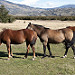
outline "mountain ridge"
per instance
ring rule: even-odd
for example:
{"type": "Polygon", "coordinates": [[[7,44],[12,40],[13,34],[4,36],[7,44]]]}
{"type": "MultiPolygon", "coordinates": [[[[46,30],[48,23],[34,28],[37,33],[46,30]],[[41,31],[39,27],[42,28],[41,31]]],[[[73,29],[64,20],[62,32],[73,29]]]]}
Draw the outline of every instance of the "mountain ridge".
{"type": "Polygon", "coordinates": [[[9,12],[10,15],[21,16],[75,16],[75,5],[70,4],[72,5],[66,5],[54,8],[36,8],[25,5],[13,3],[5,0],[0,0],[0,5],[4,5],[9,12]]]}

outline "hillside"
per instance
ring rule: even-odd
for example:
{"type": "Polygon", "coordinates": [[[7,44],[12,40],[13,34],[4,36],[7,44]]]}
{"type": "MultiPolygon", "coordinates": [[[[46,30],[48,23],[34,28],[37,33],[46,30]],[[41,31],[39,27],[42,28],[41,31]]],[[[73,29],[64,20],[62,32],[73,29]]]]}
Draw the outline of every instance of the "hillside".
{"type": "Polygon", "coordinates": [[[0,0],[0,5],[4,5],[9,11],[9,14],[13,15],[24,16],[75,16],[75,5],[67,5],[56,8],[48,9],[36,8],[25,5],[17,4],[4,0],[0,0]]]}
{"type": "Polygon", "coordinates": [[[61,8],[75,8],[75,5],[73,4],[68,4],[70,5],[65,5],[58,7],[61,8]]]}

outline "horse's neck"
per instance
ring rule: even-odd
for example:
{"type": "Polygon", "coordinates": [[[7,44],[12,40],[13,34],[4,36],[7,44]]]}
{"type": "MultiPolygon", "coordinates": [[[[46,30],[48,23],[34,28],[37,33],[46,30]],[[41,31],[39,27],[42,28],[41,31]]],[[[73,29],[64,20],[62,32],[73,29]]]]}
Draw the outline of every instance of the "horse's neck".
{"type": "Polygon", "coordinates": [[[34,28],[34,30],[37,34],[39,37],[42,31],[42,29],[34,28]]]}

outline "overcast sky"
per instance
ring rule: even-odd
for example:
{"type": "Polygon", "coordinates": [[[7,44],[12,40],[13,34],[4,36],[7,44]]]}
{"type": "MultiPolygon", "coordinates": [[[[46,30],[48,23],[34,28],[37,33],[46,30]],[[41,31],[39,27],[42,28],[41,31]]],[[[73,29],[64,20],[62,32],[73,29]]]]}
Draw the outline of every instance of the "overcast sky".
{"type": "Polygon", "coordinates": [[[75,4],[75,0],[6,0],[14,3],[15,3],[28,5],[29,6],[43,8],[49,8],[58,7],[64,5],[71,4],[75,4]]]}

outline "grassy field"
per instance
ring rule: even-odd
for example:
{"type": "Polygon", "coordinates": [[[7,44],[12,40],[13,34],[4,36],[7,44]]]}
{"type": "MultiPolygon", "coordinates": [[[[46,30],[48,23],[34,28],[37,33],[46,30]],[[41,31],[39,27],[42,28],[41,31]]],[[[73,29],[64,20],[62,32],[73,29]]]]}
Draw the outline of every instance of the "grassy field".
{"type": "MultiPolygon", "coordinates": [[[[46,58],[42,59],[43,55],[43,51],[42,44],[39,40],[40,39],[38,39],[35,46],[37,58],[33,61],[32,59],[33,55],[32,51],[30,48],[29,54],[27,59],[23,59],[26,52],[26,48],[25,43],[18,45],[12,45],[12,49],[14,57],[9,60],[10,61],[6,60],[8,55],[6,47],[5,43],[4,45],[3,43],[0,47],[0,75],[75,75],[75,59],[73,59],[73,52],[71,48],[69,49],[68,56],[67,58],[60,58],[64,55],[65,49],[64,45],[62,43],[60,44],[51,44],[51,50],[54,57],[55,55],[55,58],[51,58],[47,56],[46,58]]],[[[55,21],[43,20],[45,21],[41,20],[17,20],[16,22],[12,23],[0,23],[0,30],[1,32],[2,28],[10,28],[15,30],[16,29],[24,29],[28,24],[30,22],[32,23],[44,25],[46,27],[50,27],[52,29],[58,29],[63,28],[67,26],[75,26],[75,21],[55,21]]],[[[48,49],[47,51],[46,49],[46,54],[49,55],[48,49]]]]}
{"type": "MultiPolygon", "coordinates": [[[[31,49],[30,48],[29,54],[27,59],[23,59],[24,55],[25,55],[26,49],[25,43],[18,45],[12,45],[12,49],[13,51],[14,57],[9,60],[5,60],[7,59],[7,50],[5,45],[3,44],[1,45],[0,50],[0,75],[75,75],[75,59],[73,59],[73,53],[71,48],[69,49],[68,56],[67,58],[61,58],[63,55],[65,51],[64,46],[63,44],[58,44],[54,45],[56,44],[51,44],[51,50],[53,54],[54,57],[55,55],[55,58],[51,58],[47,56],[47,57],[42,59],[43,54],[43,50],[41,42],[38,40],[37,41],[36,46],[35,44],[37,58],[33,61],[32,59],[33,55],[32,57],[33,54],[31,49]]],[[[49,55],[48,49],[47,51],[46,49],[46,54],[49,55]]]]}

